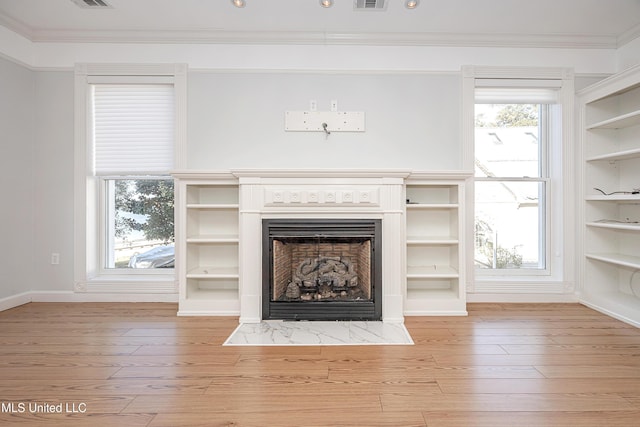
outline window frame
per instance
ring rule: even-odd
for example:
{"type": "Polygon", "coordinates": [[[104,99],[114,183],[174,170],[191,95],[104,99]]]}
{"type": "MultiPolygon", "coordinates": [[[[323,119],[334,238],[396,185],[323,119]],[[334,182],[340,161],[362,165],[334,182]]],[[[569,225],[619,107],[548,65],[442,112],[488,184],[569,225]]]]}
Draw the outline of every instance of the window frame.
{"type": "MultiPolygon", "coordinates": [[[[549,167],[555,171],[557,180],[552,187],[552,194],[548,195],[550,216],[549,225],[551,234],[549,255],[550,275],[484,275],[476,274],[473,243],[465,245],[466,270],[468,270],[466,287],[469,301],[493,301],[497,298],[506,301],[531,301],[540,297],[545,301],[572,301],[575,290],[575,261],[571,255],[575,250],[575,193],[576,179],[575,175],[574,106],[574,71],[570,68],[515,66],[480,66],[466,65],[461,68],[462,92],[462,150],[461,157],[462,169],[473,175],[475,166],[474,161],[476,82],[482,83],[490,79],[498,81],[512,81],[516,79],[529,79],[533,82],[555,80],[559,85],[557,96],[558,106],[551,111],[560,118],[559,126],[549,130],[551,137],[561,141],[556,152],[549,155],[549,167]]],[[[465,213],[467,217],[465,233],[468,242],[474,242],[475,234],[475,203],[474,182],[472,178],[465,197],[465,213]]]]}
{"type": "MultiPolygon", "coordinates": [[[[184,169],[186,164],[186,144],[187,66],[183,64],[75,64],[75,82],[74,181],[74,225],[74,292],[157,294],[177,294],[177,285],[175,269],[169,271],[132,271],[135,269],[104,269],[106,214],[106,177],[93,175],[92,132],[91,85],[97,82],[122,84],[156,83],[160,80],[171,82],[174,88],[174,169],[184,169]]],[[[122,175],[116,178],[127,179],[131,177],[122,175]]]]}
{"type": "MultiPolygon", "coordinates": [[[[538,250],[538,258],[542,260],[544,267],[538,268],[516,268],[494,269],[484,269],[476,267],[474,262],[474,270],[480,276],[551,276],[551,266],[550,257],[552,236],[551,235],[551,203],[553,192],[553,182],[558,180],[552,179],[549,159],[549,155],[553,151],[550,146],[550,127],[555,125],[550,120],[549,105],[540,104],[538,129],[539,157],[539,168],[538,177],[516,176],[483,177],[473,176],[474,182],[530,182],[542,183],[544,198],[539,201],[538,213],[538,237],[539,241],[538,250]]],[[[499,102],[505,105],[532,104],[529,102],[499,102]]],[[[474,210],[474,226],[475,230],[475,208],[474,210]]],[[[475,232],[473,241],[475,242],[475,232]]]]}

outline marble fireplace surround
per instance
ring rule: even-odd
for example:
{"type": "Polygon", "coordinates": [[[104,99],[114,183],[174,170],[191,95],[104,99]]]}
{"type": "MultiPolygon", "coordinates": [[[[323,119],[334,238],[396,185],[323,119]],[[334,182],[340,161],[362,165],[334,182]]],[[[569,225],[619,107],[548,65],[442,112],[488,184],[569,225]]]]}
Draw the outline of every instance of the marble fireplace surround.
{"type": "Polygon", "coordinates": [[[404,170],[232,170],[233,175],[237,177],[239,182],[240,232],[240,280],[239,287],[240,309],[240,323],[260,323],[262,302],[262,219],[319,218],[382,219],[382,321],[389,323],[402,323],[404,319],[403,308],[405,275],[404,258],[406,238],[404,212],[404,182],[411,172],[404,170]]]}

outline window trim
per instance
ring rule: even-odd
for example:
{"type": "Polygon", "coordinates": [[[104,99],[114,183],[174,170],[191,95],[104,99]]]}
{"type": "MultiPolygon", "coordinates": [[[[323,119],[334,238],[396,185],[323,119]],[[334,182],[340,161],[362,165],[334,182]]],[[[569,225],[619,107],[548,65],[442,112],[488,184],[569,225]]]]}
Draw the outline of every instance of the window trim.
{"type": "MultiPolygon", "coordinates": [[[[487,276],[475,274],[474,261],[474,245],[466,245],[465,252],[467,263],[467,292],[471,294],[502,294],[506,300],[519,300],[508,296],[514,294],[572,294],[575,290],[575,260],[569,255],[574,253],[576,231],[574,226],[575,208],[575,173],[574,110],[574,74],[572,68],[534,67],[510,67],[476,66],[468,65],[461,68],[462,87],[462,169],[473,174],[474,169],[475,97],[476,79],[513,79],[556,80],[560,82],[557,105],[561,108],[551,112],[561,118],[559,128],[549,130],[553,137],[563,142],[559,148],[560,157],[549,156],[549,167],[559,170],[561,182],[554,186],[549,203],[551,235],[549,258],[551,265],[551,274],[546,276],[525,275],[487,276]]],[[[466,195],[465,206],[467,218],[474,218],[474,191],[472,183],[466,195]]],[[[465,233],[468,241],[474,242],[474,221],[467,221],[465,233]]],[[[470,300],[483,300],[481,295],[470,300]]]]}
{"type": "Polygon", "coordinates": [[[174,86],[175,114],[175,123],[174,168],[181,169],[186,167],[187,92],[187,64],[75,64],[74,124],[74,288],[74,292],[129,293],[143,294],[156,293],[177,293],[177,284],[175,272],[160,274],[131,274],[118,269],[116,273],[105,274],[101,267],[102,250],[99,245],[104,242],[101,232],[102,211],[105,201],[101,200],[101,177],[93,177],[91,165],[92,154],[88,143],[91,139],[90,113],[91,109],[91,95],[90,84],[97,81],[114,83],[123,82],[155,82],[170,79],[174,86]]]}

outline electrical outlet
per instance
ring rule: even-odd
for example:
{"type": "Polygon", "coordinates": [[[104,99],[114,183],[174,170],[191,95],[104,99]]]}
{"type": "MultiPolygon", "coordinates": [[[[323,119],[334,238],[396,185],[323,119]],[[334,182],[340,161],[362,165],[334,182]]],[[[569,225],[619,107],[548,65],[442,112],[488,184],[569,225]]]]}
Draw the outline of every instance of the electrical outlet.
{"type": "Polygon", "coordinates": [[[336,100],[331,100],[330,109],[330,111],[335,112],[339,111],[338,110],[338,101],[336,100]]]}
{"type": "Polygon", "coordinates": [[[309,109],[309,110],[313,112],[317,111],[317,101],[315,100],[310,100],[309,109]]]}
{"type": "Polygon", "coordinates": [[[51,264],[54,265],[58,265],[60,261],[60,254],[58,253],[52,253],[51,256],[51,264]]]}

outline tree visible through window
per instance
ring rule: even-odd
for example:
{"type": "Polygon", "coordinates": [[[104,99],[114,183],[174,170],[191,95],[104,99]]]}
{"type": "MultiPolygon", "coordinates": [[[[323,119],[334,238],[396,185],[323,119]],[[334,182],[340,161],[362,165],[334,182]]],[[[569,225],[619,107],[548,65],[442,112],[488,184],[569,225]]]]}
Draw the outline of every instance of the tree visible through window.
{"type": "Polygon", "coordinates": [[[113,202],[107,204],[113,207],[108,212],[108,230],[113,230],[109,237],[110,242],[107,246],[108,268],[170,268],[174,267],[175,256],[174,251],[174,187],[173,180],[164,178],[156,179],[119,179],[107,180],[106,184],[109,188],[108,197],[113,197],[113,202]]]}

